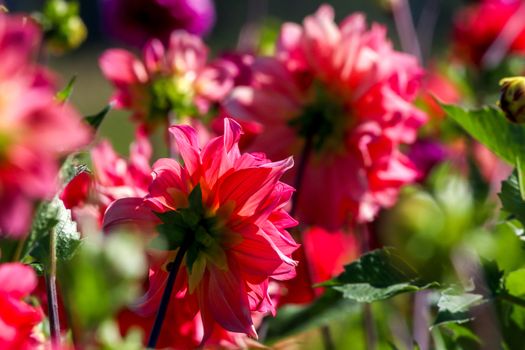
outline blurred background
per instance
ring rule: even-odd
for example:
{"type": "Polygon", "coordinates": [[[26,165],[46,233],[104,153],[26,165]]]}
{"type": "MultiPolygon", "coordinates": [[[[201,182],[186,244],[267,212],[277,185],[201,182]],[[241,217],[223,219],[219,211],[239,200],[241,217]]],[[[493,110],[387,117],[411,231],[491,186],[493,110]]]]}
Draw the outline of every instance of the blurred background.
{"type": "MultiPolygon", "coordinates": [[[[240,38],[247,30],[247,26],[260,24],[278,28],[280,23],[288,21],[301,22],[304,17],[315,12],[322,3],[329,3],[334,7],[337,21],[358,10],[365,13],[369,21],[378,22],[387,26],[390,39],[400,48],[392,15],[385,4],[388,0],[349,0],[329,1],[307,0],[252,0],[246,1],[224,0],[215,0],[216,22],[205,40],[213,52],[213,57],[225,51],[236,49],[243,44],[240,38]]],[[[96,113],[107,103],[112,90],[109,84],[103,77],[98,66],[98,58],[105,49],[113,47],[127,47],[120,42],[113,41],[106,33],[100,16],[103,4],[101,0],[80,0],[80,14],[87,27],[88,36],[85,42],[77,49],[61,57],[48,56],[50,66],[60,74],[61,82],[65,85],[72,76],[77,76],[72,100],[82,114],[87,115],[96,113]]],[[[451,0],[419,0],[410,2],[415,25],[427,57],[438,55],[445,49],[445,43],[450,39],[453,13],[461,6],[465,5],[469,1],[451,0]],[[431,23],[436,23],[432,33],[427,32],[430,27],[434,27],[431,23]]],[[[128,112],[112,111],[109,117],[104,122],[100,135],[111,139],[118,153],[127,154],[130,141],[133,135],[133,125],[128,121],[128,112]]],[[[0,0],[12,12],[31,12],[41,10],[44,0],[0,0]]]]}

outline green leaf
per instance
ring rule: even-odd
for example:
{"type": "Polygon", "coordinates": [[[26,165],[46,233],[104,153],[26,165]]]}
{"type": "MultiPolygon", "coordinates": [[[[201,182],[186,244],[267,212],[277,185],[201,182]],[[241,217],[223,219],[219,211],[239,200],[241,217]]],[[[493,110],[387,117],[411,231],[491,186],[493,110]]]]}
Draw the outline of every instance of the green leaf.
{"type": "Polygon", "coordinates": [[[415,292],[424,289],[437,287],[438,283],[423,284],[420,280],[415,270],[406,263],[396,252],[394,248],[386,248],[379,250],[375,250],[365,254],[355,261],[350,264],[345,266],[345,271],[335,279],[321,284],[325,286],[329,286],[342,293],[345,298],[361,302],[372,302],[387,299],[399,294],[407,292],[415,292]]]}
{"type": "Polygon", "coordinates": [[[525,202],[521,197],[520,187],[518,177],[517,171],[514,171],[507,180],[502,182],[501,191],[498,195],[501,201],[503,210],[514,216],[517,220],[521,222],[522,226],[525,227],[525,202]]]}
{"type": "Polygon", "coordinates": [[[72,154],[67,157],[63,163],[60,169],[59,174],[59,178],[63,188],[76,176],[83,172],[88,172],[89,170],[87,166],[81,162],[81,155],[77,153],[78,154],[72,154]]]}
{"type": "Polygon", "coordinates": [[[481,109],[475,110],[468,110],[458,106],[441,104],[446,113],[459,124],[471,135],[486,146],[498,156],[509,163],[514,165],[518,162],[518,158],[525,155],[525,125],[513,124],[506,120],[502,111],[497,106],[486,106],[481,109]]]}
{"type": "Polygon", "coordinates": [[[342,298],[341,294],[334,290],[327,290],[322,296],[310,304],[303,306],[286,306],[280,309],[276,317],[268,319],[268,331],[266,339],[268,343],[272,343],[276,341],[310,329],[324,325],[331,321],[346,318],[349,312],[360,310],[357,304],[349,300],[342,298]]]}
{"type": "Polygon", "coordinates": [[[72,94],[75,82],[77,77],[73,76],[69,81],[65,88],[59,91],[56,95],[56,99],[60,102],[62,103],[68,101],[72,94]]]}
{"type": "Polygon", "coordinates": [[[96,114],[88,116],[84,118],[88,124],[92,126],[95,130],[98,130],[104,119],[111,109],[112,108],[111,104],[109,104],[96,114]]]}
{"type": "Polygon", "coordinates": [[[80,243],[80,235],[78,232],[76,223],[72,220],[70,210],[66,209],[62,201],[56,197],[50,202],[42,203],[37,212],[30,236],[30,241],[27,249],[29,254],[38,261],[44,264],[48,264],[50,253],[49,234],[51,230],[55,229],[56,239],[56,251],[57,261],[62,262],[70,260],[74,254],[80,243]]]}
{"type": "Polygon", "coordinates": [[[472,315],[469,312],[471,308],[479,305],[485,302],[482,295],[478,294],[462,292],[454,288],[448,288],[442,292],[437,305],[438,307],[438,313],[433,325],[434,326],[450,323],[454,323],[459,324],[467,322],[473,319],[472,315]]]}

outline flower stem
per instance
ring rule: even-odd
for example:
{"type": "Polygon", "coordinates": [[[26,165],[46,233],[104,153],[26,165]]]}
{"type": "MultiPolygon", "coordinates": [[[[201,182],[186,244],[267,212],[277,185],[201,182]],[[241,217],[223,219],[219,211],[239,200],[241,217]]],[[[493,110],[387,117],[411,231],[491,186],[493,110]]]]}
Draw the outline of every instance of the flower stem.
{"type": "Polygon", "coordinates": [[[186,239],[179,248],[175,258],[171,265],[168,278],[157,313],[150,335],[148,341],[147,348],[154,349],[158,340],[170,300],[175,281],[176,281],[177,275],[183,260],[184,256],[190,245],[190,240],[186,239]]]}
{"type": "Polygon", "coordinates": [[[60,349],[60,326],[58,308],[58,302],[56,280],[56,267],[57,263],[56,254],[56,233],[54,228],[49,232],[50,244],[50,260],[47,272],[45,278],[46,287],[48,303],[48,307],[50,330],[52,349],[60,349]]]}
{"type": "Polygon", "coordinates": [[[500,298],[506,301],[518,306],[525,308],[525,299],[520,298],[509,294],[502,294],[497,296],[500,298]]]}
{"type": "MultiPolygon", "coordinates": [[[[293,184],[296,191],[292,199],[292,205],[290,211],[290,216],[295,217],[298,205],[298,202],[306,169],[312,150],[313,140],[313,136],[310,136],[305,139],[305,143],[301,152],[297,169],[293,184]]],[[[321,333],[325,350],[331,350],[335,349],[334,343],[329,326],[323,324],[320,328],[321,333]]],[[[307,273],[309,280],[311,286],[313,283],[312,273],[309,264],[305,260],[307,273]]],[[[299,243],[303,240],[299,233],[296,238],[299,243]]],[[[305,252],[305,259],[308,259],[305,252]]]]}
{"type": "Polygon", "coordinates": [[[304,176],[309,157],[310,157],[312,149],[313,137],[307,137],[301,153],[295,176],[293,185],[295,189],[295,193],[292,199],[292,206],[289,214],[293,217],[295,216],[297,210],[299,197],[301,191],[304,176]]]}

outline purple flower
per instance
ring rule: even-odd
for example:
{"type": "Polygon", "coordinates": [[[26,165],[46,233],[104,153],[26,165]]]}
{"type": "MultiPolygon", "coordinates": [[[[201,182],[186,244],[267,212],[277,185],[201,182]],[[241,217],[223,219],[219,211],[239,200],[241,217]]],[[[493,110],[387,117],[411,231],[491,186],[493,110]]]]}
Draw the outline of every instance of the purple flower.
{"type": "Polygon", "coordinates": [[[215,8],[212,0],[101,0],[101,7],[104,30],[113,37],[130,45],[142,47],[150,38],[157,38],[166,43],[171,32],[176,29],[182,29],[194,34],[202,36],[210,30],[215,20],[215,8]]]}
{"type": "Polygon", "coordinates": [[[440,142],[429,139],[417,140],[411,147],[408,153],[408,157],[416,166],[419,172],[418,179],[420,181],[424,180],[436,165],[444,161],[447,157],[448,153],[444,145],[440,142]]]}

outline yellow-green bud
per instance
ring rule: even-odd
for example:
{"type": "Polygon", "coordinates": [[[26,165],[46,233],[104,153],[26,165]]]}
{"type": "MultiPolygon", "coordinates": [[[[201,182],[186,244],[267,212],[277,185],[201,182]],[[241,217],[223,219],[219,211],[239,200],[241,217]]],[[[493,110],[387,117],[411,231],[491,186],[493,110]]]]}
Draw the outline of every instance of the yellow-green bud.
{"type": "Polygon", "coordinates": [[[509,78],[505,78],[500,81],[500,96],[499,105],[508,120],[515,123],[525,123],[525,77],[511,77],[509,78]]]}

